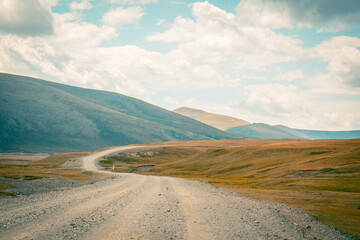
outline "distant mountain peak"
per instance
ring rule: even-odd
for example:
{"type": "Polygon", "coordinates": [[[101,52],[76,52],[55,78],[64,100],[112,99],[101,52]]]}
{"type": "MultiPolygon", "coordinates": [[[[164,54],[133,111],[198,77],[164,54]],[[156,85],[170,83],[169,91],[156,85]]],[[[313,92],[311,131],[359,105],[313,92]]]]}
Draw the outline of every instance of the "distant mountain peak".
{"type": "Polygon", "coordinates": [[[179,107],[181,108],[176,108],[178,109],[173,110],[174,112],[179,111],[186,111],[201,112],[205,112],[205,111],[198,109],[187,107],[179,107]]]}
{"type": "Polygon", "coordinates": [[[271,125],[264,123],[250,123],[246,121],[229,116],[205,112],[203,110],[186,107],[182,107],[172,111],[194,119],[227,132],[256,138],[269,139],[349,139],[360,138],[360,131],[355,130],[353,131],[322,131],[298,129],[292,128],[282,125],[271,125]]]}
{"type": "Polygon", "coordinates": [[[250,122],[244,120],[229,116],[219,114],[211,113],[198,109],[191,108],[187,107],[183,107],[173,110],[173,112],[189,117],[206,124],[212,126],[221,130],[225,130],[231,128],[250,124],[250,122]]]}

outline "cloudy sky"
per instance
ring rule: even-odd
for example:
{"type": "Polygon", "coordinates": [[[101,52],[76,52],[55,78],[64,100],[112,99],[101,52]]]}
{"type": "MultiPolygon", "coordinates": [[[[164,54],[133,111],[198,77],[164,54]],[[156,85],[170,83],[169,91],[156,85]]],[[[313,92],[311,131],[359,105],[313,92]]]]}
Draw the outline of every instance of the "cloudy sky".
{"type": "Polygon", "coordinates": [[[10,73],[35,77],[76,86],[113,91],[138,98],[171,110],[183,106],[199,108],[207,111],[235,116],[252,122],[264,122],[272,124],[283,124],[291,127],[324,130],[360,129],[360,1],[356,0],[240,0],[187,1],[179,0],[43,0],[0,0],[0,71],[10,73]]]}

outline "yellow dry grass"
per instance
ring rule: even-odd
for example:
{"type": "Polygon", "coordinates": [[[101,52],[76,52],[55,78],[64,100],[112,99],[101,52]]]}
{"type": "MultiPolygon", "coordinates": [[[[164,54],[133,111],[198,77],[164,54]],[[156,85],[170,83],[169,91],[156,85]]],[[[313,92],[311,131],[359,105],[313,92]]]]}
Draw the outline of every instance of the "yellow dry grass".
{"type": "MultiPolygon", "coordinates": [[[[31,180],[45,178],[54,178],[68,180],[85,181],[90,179],[91,177],[89,173],[83,171],[79,168],[70,168],[62,167],[61,165],[71,158],[76,158],[89,154],[87,153],[62,153],[47,157],[37,161],[32,161],[24,159],[20,157],[16,159],[12,159],[4,160],[0,161],[0,177],[5,178],[21,179],[26,180],[31,180]]],[[[10,194],[3,189],[9,186],[5,182],[0,182],[0,194],[10,194]]]]}
{"type": "Polygon", "coordinates": [[[177,109],[173,111],[175,112],[185,116],[189,117],[201,122],[219,129],[224,130],[231,128],[240,126],[250,124],[250,122],[240,119],[229,116],[211,113],[205,112],[201,110],[182,107],[184,108],[177,109]]]}
{"type": "Polygon", "coordinates": [[[38,161],[43,159],[49,156],[47,155],[31,155],[7,154],[0,154],[0,161],[2,162],[6,160],[10,160],[33,161],[38,161]]]}
{"type": "Polygon", "coordinates": [[[173,176],[204,181],[230,189],[244,195],[259,199],[263,199],[285,203],[303,210],[322,221],[343,231],[360,237],[360,139],[353,140],[259,140],[217,141],[200,141],[153,143],[147,145],[165,145],[161,149],[161,154],[150,158],[143,158],[129,159],[125,162],[112,162],[117,171],[129,172],[140,166],[147,165],[156,165],[151,171],[144,174],[173,176]]]}
{"type": "MultiPolygon", "coordinates": [[[[103,166],[113,167],[120,172],[131,172],[139,167],[147,165],[154,165],[150,172],[144,174],[173,176],[209,182],[217,186],[224,187],[250,197],[285,203],[303,210],[327,224],[335,227],[344,232],[360,237],[360,139],[350,140],[257,140],[188,141],[144,144],[150,146],[158,145],[158,148],[149,150],[158,152],[157,156],[136,158],[102,159],[103,166]]],[[[78,168],[65,168],[60,165],[71,158],[80,157],[88,153],[67,153],[59,154],[37,161],[27,161],[9,160],[5,162],[0,161],[0,176],[13,178],[32,179],[48,177],[77,180],[86,180],[90,178],[89,174],[83,172],[78,168]]],[[[0,183],[0,193],[7,193],[1,189],[5,187],[4,183],[0,183]]]]}

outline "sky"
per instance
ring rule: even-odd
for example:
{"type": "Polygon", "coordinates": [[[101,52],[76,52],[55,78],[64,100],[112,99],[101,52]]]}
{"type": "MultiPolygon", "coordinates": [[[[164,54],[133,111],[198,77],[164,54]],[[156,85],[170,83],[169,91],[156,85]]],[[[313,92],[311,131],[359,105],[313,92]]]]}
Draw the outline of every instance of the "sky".
{"type": "Polygon", "coordinates": [[[252,122],[264,122],[270,124],[280,124],[297,128],[323,130],[360,130],[360,1],[356,0],[236,0],[190,1],[172,0],[0,0],[0,72],[29,76],[80,87],[110,91],[141,99],[169,110],[184,106],[236,117],[252,122]]]}

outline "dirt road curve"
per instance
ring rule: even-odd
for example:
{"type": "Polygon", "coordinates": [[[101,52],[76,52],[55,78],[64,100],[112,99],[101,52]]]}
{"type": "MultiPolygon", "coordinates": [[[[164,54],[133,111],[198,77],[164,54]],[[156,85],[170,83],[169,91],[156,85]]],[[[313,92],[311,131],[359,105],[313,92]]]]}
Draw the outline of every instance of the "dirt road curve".
{"type": "MultiPolygon", "coordinates": [[[[144,176],[133,174],[113,174],[110,179],[105,180],[83,186],[64,190],[19,197],[15,199],[0,199],[0,239],[157,239],[206,239],[312,239],[348,239],[347,237],[301,212],[285,205],[255,200],[240,196],[224,189],[214,187],[209,184],[167,177],[144,176]]],[[[84,169],[97,171],[94,159],[114,151],[125,150],[125,147],[98,152],[83,159],[84,169]]]]}

